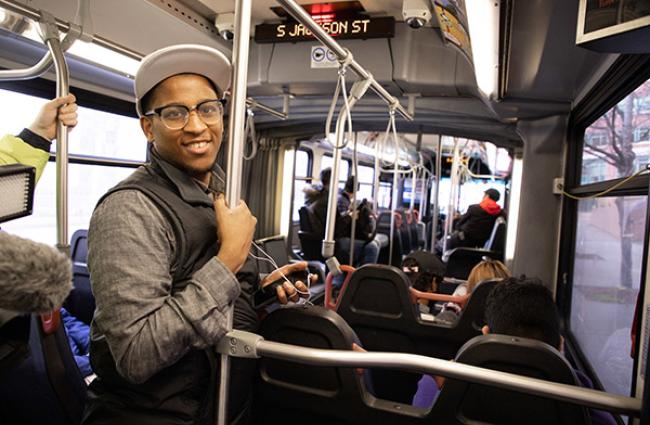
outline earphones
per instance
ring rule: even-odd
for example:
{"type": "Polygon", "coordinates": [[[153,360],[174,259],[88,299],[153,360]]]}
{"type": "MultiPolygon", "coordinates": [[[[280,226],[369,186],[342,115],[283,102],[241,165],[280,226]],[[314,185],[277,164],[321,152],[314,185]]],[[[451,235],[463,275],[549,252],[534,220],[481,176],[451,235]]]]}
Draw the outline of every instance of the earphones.
{"type": "MultiPolygon", "coordinates": [[[[280,274],[284,280],[288,283],[293,284],[287,277],[280,269],[280,268],[271,256],[267,253],[257,244],[253,240],[252,245],[265,257],[260,257],[255,255],[250,251],[248,255],[253,258],[258,260],[265,261],[271,264],[280,274]]],[[[303,295],[308,297],[305,302],[306,303],[311,304],[310,300],[311,294],[309,290],[310,286],[310,278],[309,274],[306,283],[308,290],[306,291],[302,291],[296,287],[294,287],[298,294],[303,295]]]]}

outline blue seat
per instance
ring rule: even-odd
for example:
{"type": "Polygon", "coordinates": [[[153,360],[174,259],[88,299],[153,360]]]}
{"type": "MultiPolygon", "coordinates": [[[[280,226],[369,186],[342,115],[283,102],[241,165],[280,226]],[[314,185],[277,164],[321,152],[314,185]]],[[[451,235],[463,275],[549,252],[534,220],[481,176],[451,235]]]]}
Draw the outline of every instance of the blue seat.
{"type": "Polygon", "coordinates": [[[79,229],[74,232],[71,238],[70,249],[71,257],[71,261],[81,263],[87,263],[88,249],[88,233],[87,229],[79,229]]]}

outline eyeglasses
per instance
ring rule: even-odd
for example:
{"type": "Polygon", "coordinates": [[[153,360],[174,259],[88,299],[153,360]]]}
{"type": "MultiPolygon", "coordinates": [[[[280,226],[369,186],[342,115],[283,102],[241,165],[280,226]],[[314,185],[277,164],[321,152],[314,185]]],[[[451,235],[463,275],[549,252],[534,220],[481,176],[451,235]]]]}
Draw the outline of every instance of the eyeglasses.
{"type": "Polygon", "coordinates": [[[145,116],[158,115],[166,127],[171,130],[179,130],[186,126],[189,120],[189,116],[192,111],[196,110],[199,117],[205,124],[209,126],[217,124],[221,121],[223,112],[223,107],[225,103],[225,99],[216,99],[202,102],[191,108],[184,105],[170,105],[156,108],[144,114],[145,116]]]}

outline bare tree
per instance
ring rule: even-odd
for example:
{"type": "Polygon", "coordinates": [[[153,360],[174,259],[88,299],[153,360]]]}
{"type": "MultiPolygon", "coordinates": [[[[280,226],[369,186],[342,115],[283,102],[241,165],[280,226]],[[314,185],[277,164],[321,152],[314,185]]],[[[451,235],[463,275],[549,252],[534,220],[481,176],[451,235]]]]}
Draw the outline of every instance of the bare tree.
{"type": "MultiPolygon", "coordinates": [[[[634,135],[635,128],[648,121],[650,117],[638,113],[637,91],[632,93],[598,120],[588,129],[603,133],[607,136],[607,143],[603,145],[596,145],[590,140],[585,139],[584,147],[587,152],[592,154],[601,160],[615,167],[620,177],[630,176],[634,171],[634,166],[636,155],[633,149],[634,135]]],[[[620,267],[621,285],[628,288],[632,287],[631,259],[632,237],[631,231],[626,226],[627,218],[624,197],[616,197],[616,202],[619,218],[619,226],[621,238],[621,258],[620,267]]],[[[642,87],[644,92],[650,88],[650,84],[644,84],[649,87],[642,87]]]]}

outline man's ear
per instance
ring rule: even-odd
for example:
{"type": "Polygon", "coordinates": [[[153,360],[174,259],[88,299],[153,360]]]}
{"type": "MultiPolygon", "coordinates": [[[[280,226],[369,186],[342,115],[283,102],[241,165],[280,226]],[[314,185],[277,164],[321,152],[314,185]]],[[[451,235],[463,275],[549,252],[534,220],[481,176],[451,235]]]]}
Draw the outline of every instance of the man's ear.
{"type": "Polygon", "coordinates": [[[484,325],[481,329],[482,334],[485,335],[489,334],[490,332],[489,326],[488,325],[484,325]]]}
{"type": "Polygon", "coordinates": [[[145,116],[141,116],[143,117],[140,117],[140,125],[146,137],[148,142],[152,142],[154,140],[153,127],[153,122],[151,118],[145,116]]]}

